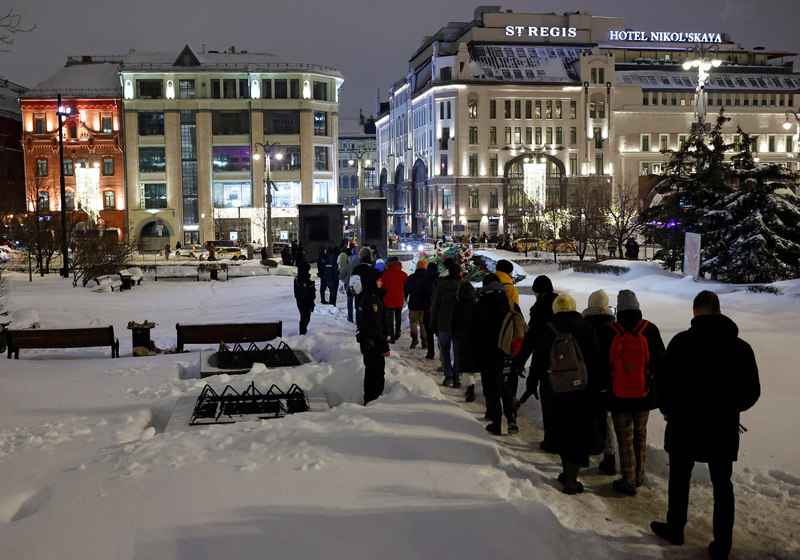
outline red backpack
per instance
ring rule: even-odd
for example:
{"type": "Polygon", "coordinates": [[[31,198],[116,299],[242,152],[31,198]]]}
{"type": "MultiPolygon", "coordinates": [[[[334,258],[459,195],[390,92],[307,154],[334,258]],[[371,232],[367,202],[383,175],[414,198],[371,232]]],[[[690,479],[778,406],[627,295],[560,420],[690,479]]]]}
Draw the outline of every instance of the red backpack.
{"type": "Polygon", "coordinates": [[[615,332],[610,351],[610,360],[612,380],[612,389],[614,396],[622,398],[643,398],[649,394],[651,386],[651,375],[649,367],[649,350],[648,343],[642,332],[649,324],[647,320],[642,320],[629,332],[617,322],[609,324],[615,332]]]}

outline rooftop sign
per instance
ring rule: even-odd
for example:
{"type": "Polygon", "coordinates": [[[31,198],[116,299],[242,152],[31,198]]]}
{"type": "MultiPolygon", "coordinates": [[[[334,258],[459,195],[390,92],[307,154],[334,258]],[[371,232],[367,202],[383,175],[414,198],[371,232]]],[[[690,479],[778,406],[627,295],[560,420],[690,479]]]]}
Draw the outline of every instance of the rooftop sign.
{"type": "Polygon", "coordinates": [[[648,32],[644,31],[634,31],[630,30],[620,31],[609,31],[609,35],[608,39],[614,41],[631,41],[654,42],[706,43],[723,43],[722,34],[718,33],[695,33],[652,31],[648,32]]]}
{"type": "Polygon", "coordinates": [[[505,26],[505,36],[548,37],[569,37],[573,38],[577,36],[577,28],[573,27],[530,26],[505,26]]]}

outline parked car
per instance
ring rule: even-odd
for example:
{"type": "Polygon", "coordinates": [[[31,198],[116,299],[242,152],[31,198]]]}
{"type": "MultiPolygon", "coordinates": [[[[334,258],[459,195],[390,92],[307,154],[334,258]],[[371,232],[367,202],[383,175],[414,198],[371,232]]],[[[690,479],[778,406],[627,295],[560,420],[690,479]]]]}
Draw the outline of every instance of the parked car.
{"type": "Polygon", "coordinates": [[[189,245],[185,245],[175,251],[178,256],[184,256],[189,257],[198,258],[202,255],[208,256],[208,251],[203,246],[190,244],[189,245]]]}
{"type": "Polygon", "coordinates": [[[215,253],[216,259],[247,260],[247,254],[237,247],[221,247],[216,249],[215,253]]]}

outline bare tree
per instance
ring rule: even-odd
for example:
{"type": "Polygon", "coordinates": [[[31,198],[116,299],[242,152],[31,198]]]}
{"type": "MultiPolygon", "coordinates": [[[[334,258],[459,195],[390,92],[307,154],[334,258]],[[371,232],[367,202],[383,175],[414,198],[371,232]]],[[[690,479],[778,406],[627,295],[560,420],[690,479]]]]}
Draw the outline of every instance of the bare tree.
{"type": "Polygon", "coordinates": [[[77,286],[79,281],[84,286],[93,279],[98,277],[116,273],[123,269],[128,267],[139,243],[138,239],[131,240],[127,243],[119,243],[115,234],[111,234],[95,238],[91,238],[78,244],[72,256],[73,286],[77,286]]]}
{"type": "Polygon", "coordinates": [[[609,183],[604,179],[598,177],[583,178],[571,187],[568,202],[571,218],[569,225],[570,239],[570,245],[580,260],[583,260],[590,246],[594,248],[595,258],[599,258],[598,251],[601,236],[599,227],[605,218],[602,205],[604,193],[610,189],[609,183]]]}
{"type": "Polygon", "coordinates": [[[606,194],[603,199],[602,207],[606,216],[606,220],[600,227],[600,232],[609,242],[613,242],[617,247],[621,256],[623,252],[623,245],[626,240],[642,229],[643,225],[640,219],[640,199],[638,193],[638,177],[627,177],[613,185],[606,194]]]}
{"type": "MultiPolygon", "coordinates": [[[[26,27],[22,25],[22,16],[14,12],[12,8],[4,15],[0,15],[0,44],[9,46],[14,44],[14,36],[19,33],[26,33],[36,29],[36,24],[31,27],[26,27]]],[[[0,52],[9,52],[9,49],[0,48],[0,52]]]]}

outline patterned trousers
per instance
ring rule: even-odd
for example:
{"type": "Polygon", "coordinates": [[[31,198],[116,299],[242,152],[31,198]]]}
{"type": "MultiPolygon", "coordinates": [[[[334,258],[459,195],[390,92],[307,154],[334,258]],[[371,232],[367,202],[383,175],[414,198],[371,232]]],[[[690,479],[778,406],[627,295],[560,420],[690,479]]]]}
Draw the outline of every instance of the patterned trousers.
{"type": "Polygon", "coordinates": [[[643,478],[646,453],[647,424],[649,417],[649,411],[640,411],[627,413],[615,413],[611,414],[618,442],[618,449],[622,479],[632,485],[641,486],[643,478]]]}

